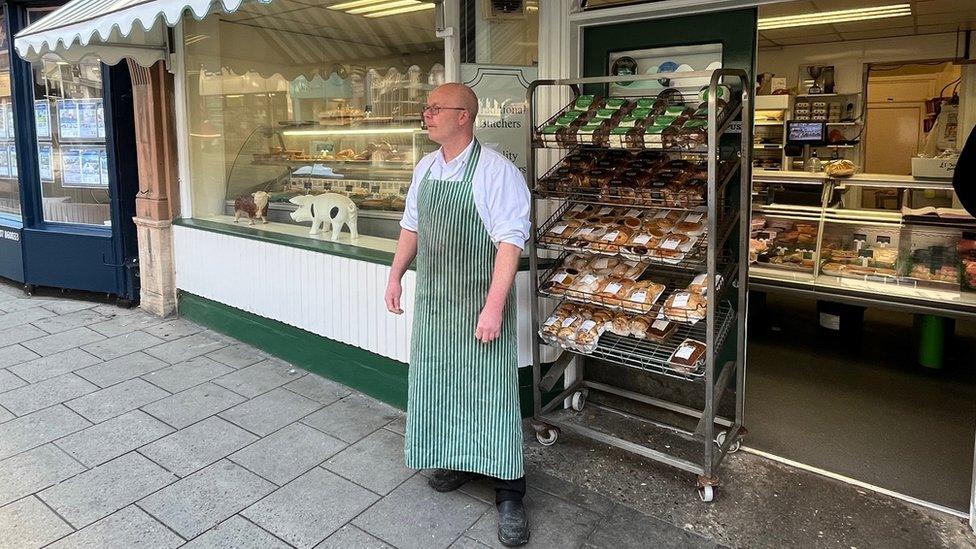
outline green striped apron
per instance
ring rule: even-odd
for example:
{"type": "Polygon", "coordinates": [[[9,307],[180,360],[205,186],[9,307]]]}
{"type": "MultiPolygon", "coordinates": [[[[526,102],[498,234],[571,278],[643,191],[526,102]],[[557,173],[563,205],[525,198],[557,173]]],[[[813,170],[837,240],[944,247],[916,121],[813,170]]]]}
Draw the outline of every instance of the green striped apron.
{"type": "Polygon", "coordinates": [[[437,468],[473,472],[508,480],[523,477],[522,436],[518,394],[515,301],[513,288],[506,303],[500,337],[486,345],[475,338],[478,318],[486,299],[494,268],[496,251],[475,205],[472,182],[481,152],[480,144],[475,139],[463,177],[460,181],[432,180],[429,167],[418,188],[418,243],[415,304],[408,381],[408,407],[405,443],[405,463],[413,469],[437,468]]]}

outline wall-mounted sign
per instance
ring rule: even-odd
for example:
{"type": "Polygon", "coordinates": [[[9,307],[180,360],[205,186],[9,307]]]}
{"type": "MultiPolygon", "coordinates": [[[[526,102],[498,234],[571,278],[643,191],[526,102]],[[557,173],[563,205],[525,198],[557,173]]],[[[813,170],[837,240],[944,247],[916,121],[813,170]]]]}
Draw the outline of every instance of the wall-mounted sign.
{"type": "Polygon", "coordinates": [[[528,127],[529,123],[526,99],[526,91],[530,83],[537,78],[537,69],[533,67],[522,67],[470,64],[462,64],[461,71],[462,81],[476,92],[479,103],[479,112],[475,124],[475,135],[481,144],[499,152],[511,161],[525,174],[527,170],[527,157],[529,153],[528,127]]]}

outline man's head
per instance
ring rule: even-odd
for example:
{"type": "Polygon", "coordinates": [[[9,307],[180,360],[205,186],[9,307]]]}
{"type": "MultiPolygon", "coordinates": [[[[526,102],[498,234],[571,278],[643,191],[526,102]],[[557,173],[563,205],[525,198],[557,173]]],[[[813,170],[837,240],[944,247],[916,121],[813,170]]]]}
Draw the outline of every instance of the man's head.
{"type": "Polygon", "coordinates": [[[475,93],[467,86],[457,83],[447,83],[436,88],[429,95],[424,113],[424,119],[429,131],[429,136],[432,141],[442,145],[446,143],[467,142],[473,134],[473,127],[475,118],[478,112],[478,102],[475,93]]]}

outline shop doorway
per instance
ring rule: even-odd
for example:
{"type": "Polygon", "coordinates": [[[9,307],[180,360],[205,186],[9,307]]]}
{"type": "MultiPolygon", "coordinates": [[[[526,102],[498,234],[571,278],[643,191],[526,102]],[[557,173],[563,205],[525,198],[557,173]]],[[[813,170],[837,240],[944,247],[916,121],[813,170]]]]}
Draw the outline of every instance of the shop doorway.
{"type": "Polygon", "coordinates": [[[948,61],[934,61],[891,64],[868,64],[867,69],[865,156],[865,172],[872,173],[911,175],[911,159],[924,149],[926,134],[931,128],[937,111],[952,98],[952,91],[960,83],[960,66],[948,61]]]}

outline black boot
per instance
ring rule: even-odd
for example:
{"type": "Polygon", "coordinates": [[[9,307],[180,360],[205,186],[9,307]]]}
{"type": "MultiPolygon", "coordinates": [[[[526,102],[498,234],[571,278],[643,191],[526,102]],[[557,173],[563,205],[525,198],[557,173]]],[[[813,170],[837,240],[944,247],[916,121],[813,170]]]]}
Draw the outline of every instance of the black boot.
{"type": "Polygon", "coordinates": [[[524,545],[529,541],[530,533],[528,521],[522,501],[509,500],[498,503],[498,539],[505,547],[514,547],[524,545]]]}
{"type": "Polygon", "coordinates": [[[453,491],[470,481],[480,476],[475,473],[442,469],[436,469],[428,480],[428,484],[437,492],[448,492],[453,491]]]}

